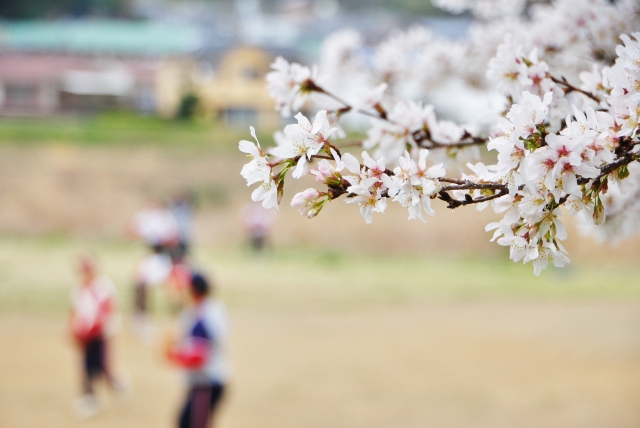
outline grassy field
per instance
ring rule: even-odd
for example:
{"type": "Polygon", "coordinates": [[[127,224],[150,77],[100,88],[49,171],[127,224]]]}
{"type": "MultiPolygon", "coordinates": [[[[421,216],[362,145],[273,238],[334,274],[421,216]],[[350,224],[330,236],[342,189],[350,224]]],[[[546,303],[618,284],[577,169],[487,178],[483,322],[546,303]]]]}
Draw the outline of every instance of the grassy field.
{"type": "MultiPolygon", "coordinates": [[[[273,135],[274,128],[258,126],[256,123],[232,126],[227,125],[224,121],[197,117],[189,120],[165,119],[155,116],[146,116],[124,111],[109,111],[79,116],[74,115],[49,117],[3,117],[0,121],[0,144],[13,144],[39,146],[54,144],[67,144],[84,147],[154,147],[164,149],[179,148],[225,154],[233,153],[242,156],[237,150],[237,142],[242,139],[252,140],[249,130],[250,125],[254,126],[261,144],[266,147],[274,144],[273,135]]],[[[364,135],[352,132],[347,137],[347,141],[363,139],[364,135]]]]}
{"type": "MultiPolygon", "coordinates": [[[[198,119],[186,121],[162,119],[154,116],[142,116],[123,111],[115,111],[83,116],[44,117],[40,118],[3,118],[0,122],[0,143],[15,143],[23,145],[71,144],[83,146],[151,146],[168,148],[174,146],[212,150],[219,152],[236,151],[238,140],[250,138],[248,127],[238,128],[230,128],[219,122],[198,119]]],[[[259,136],[266,142],[271,142],[271,134],[269,130],[259,136]]],[[[259,128],[258,132],[265,131],[259,128]]]]}
{"type": "MultiPolygon", "coordinates": [[[[481,427],[637,427],[640,422],[640,334],[640,298],[637,267],[628,266],[599,270],[586,266],[565,271],[549,271],[535,279],[530,269],[496,258],[382,255],[303,248],[280,248],[257,258],[239,247],[226,249],[199,247],[195,254],[198,265],[215,278],[219,293],[229,309],[232,326],[231,356],[235,369],[234,382],[223,412],[221,427],[481,427]]],[[[115,240],[80,240],[62,236],[38,237],[3,236],[0,240],[0,363],[0,426],[8,428],[46,427],[172,427],[182,394],[181,378],[161,357],[161,340],[140,343],[130,329],[130,278],[135,262],[144,252],[138,244],[115,240]],[[75,422],[69,407],[79,385],[75,354],[66,334],[65,320],[76,255],[89,249],[99,256],[104,271],[115,281],[121,293],[124,327],[115,340],[115,364],[131,373],[135,396],[130,404],[117,403],[102,391],[103,412],[91,421],[75,422]]],[[[160,333],[173,328],[174,315],[159,289],[154,298],[155,321],[160,333]]]]}
{"type": "MultiPolygon", "coordinates": [[[[394,206],[367,226],[354,208],[336,200],[311,222],[284,204],[275,224],[271,251],[257,258],[239,244],[246,238],[238,213],[251,194],[239,174],[243,159],[236,149],[238,140],[250,134],[196,121],[185,123],[111,113],[85,118],[4,119],[0,123],[0,365],[0,427],[103,428],[172,427],[183,391],[180,374],[163,361],[161,347],[163,333],[174,328],[176,311],[161,289],[153,295],[153,312],[158,334],[151,342],[141,342],[131,330],[131,280],[135,265],[145,252],[141,245],[123,239],[127,221],[153,197],[166,197],[178,190],[190,189],[201,198],[195,221],[197,243],[193,260],[216,280],[218,293],[228,307],[232,325],[231,358],[236,371],[221,423],[222,428],[426,427],[530,428],[637,428],[640,424],[640,269],[637,263],[640,240],[632,239],[619,246],[595,245],[569,222],[571,265],[564,269],[550,269],[534,278],[531,267],[509,262],[506,249],[489,243],[483,226],[497,218],[489,212],[463,208],[449,213],[441,205],[428,224],[406,221],[406,213],[394,206]],[[77,357],[67,335],[66,320],[77,255],[91,250],[120,290],[123,327],[114,340],[115,364],[132,374],[135,398],[126,406],[101,394],[105,412],[90,421],[75,422],[69,407],[78,390],[77,357]]],[[[287,197],[311,184],[300,180],[286,189],[287,197]]]]}
{"type": "MultiPolygon", "coordinates": [[[[513,263],[503,257],[439,257],[427,254],[407,255],[384,255],[321,249],[289,247],[275,249],[257,258],[241,247],[226,249],[201,247],[195,254],[196,264],[219,281],[221,294],[230,307],[284,310],[346,310],[373,305],[408,305],[427,302],[451,302],[484,299],[599,300],[640,301],[639,270],[629,265],[600,268],[584,265],[575,268],[559,269],[550,268],[539,277],[533,276],[532,267],[513,263]]],[[[116,240],[80,240],[62,236],[38,237],[3,236],[0,243],[0,312],[19,311],[59,314],[67,309],[70,285],[74,283],[74,257],[86,250],[99,255],[104,269],[120,288],[126,309],[131,276],[136,262],[144,254],[140,244],[116,240]]]]}

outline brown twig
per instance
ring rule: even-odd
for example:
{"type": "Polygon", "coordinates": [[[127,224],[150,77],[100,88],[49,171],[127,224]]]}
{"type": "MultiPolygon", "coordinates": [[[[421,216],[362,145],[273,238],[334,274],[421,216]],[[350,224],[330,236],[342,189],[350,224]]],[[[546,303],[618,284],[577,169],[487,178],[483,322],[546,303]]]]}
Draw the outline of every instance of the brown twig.
{"type": "Polygon", "coordinates": [[[508,194],[508,190],[502,190],[498,193],[488,196],[484,197],[474,198],[467,194],[464,200],[453,199],[446,191],[442,190],[438,194],[438,198],[444,201],[448,204],[447,208],[452,209],[457,208],[461,206],[480,203],[490,201],[499,198],[508,194]]]}
{"type": "MultiPolygon", "coordinates": [[[[339,110],[342,114],[355,109],[351,105],[341,98],[333,93],[328,91],[321,87],[316,84],[310,78],[303,86],[308,90],[317,92],[325,95],[333,99],[344,106],[339,110]]],[[[371,112],[363,110],[356,110],[360,113],[377,119],[385,120],[389,121],[384,110],[376,110],[376,113],[371,112]]]]}
{"type": "MultiPolygon", "coordinates": [[[[508,186],[500,183],[491,182],[479,183],[463,180],[458,180],[458,183],[448,186],[443,186],[441,191],[464,190],[493,190],[508,191],[508,186]]],[[[442,178],[440,181],[444,181],[442,178]]]]}
{"type": "MultiPolygon", "coordinates": [[[[335,94],[317,85],[313,80],[309,79],[301,86],[306,90],[320,93],[330,97],[344,106],[337,110],[338,115],[346,113],[350,111],[356,111],[361,114],[377,119],[386,121],[393,124],[399,125],[398,123],[388,118],[386,110],[380,104],[376,104],[374,112],[365,110],[357,110],[343,99],[335,94]]],[[[428,129],[421,129],[413,132],[412,136],[418,147],[430,149],[441,148],[445,148],[464,147],[476,145],[483,145],[487,143],[487,139],[473,136],[465,131],[459,142],[448,144],[439,143],[433,140],[428,129]],[[423,144],[426,140],[430,144],[423,144]]]]}
{"type": "Polygon", "coordinates": [[[361,141],[350,141],[352,142],[348,142],[338,145],[334,145],[333,147],[341,149],[351,147],[362,147],[363,142],[361,141]]]}
{"type": "Polygon", "coordinates": [[[483,145],[487,143],[488,139],[473,136],[466,131],[464,133],[458,142],[447,144],[437,142],[432,139],[430,131],[427,129],[421,129],[413,132],[412,137],[419,147],[428,149],[447,148],[457,148],[478,145],[483,145]],[[423,144],[426,142],[430,144],[423,144]]]}
{"type": "Polygon", "coordinates": [[[595,101],[599,103],[601,102],[600,98],[596,95],[590,92],[581,89],[569,83],[563,75],[560,80],[553,76],[548,76],[552,81],[558,84],[565,86],[564,93],[573,92],[577,92],[585,95],[595,101]]]}

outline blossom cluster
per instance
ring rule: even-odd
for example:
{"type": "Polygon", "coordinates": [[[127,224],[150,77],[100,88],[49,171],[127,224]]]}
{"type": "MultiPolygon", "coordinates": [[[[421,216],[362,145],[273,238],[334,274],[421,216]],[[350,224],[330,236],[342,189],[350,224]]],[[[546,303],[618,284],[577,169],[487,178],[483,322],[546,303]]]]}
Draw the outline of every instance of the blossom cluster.
{"type": "Polygon", "coordinates": [[[380,45],[369,62],[362,55],[363,38],[349,30],[327,39],[319,68],[310,68],[278,58],[266,80],[279,112],[286,117],[301,109],[318,111],[313,122],[299,112],[294,123],[275,134],[276,146],[263,151],[251,127],[256,143],[240,141],[240,149],[252,158],[241,172],[249,185],[259,183],[251,198],[276,209],[282,197],[288,172],[294,180],[310,174],[323,189],[310,188],[293,196],[291,205],[308,218],[316,217],[327,203],[343,196],[348,204],[358,205],[366,222],[371,224],[374,213],[383,213],[391,201],[408,210],[409,218],[423,220],[435,213],[431,201],[439,198],[451,208],[474,204],[479,210],[489,206],[503,218],[486,226],[487,231],[495,231],[492,240],[509,247],[512,261],[532,262],[536,276],[550,263],[560,268],[570,261],[562,243],[567,237],[562,217],[566,211],[580,216],[584,230],[615,230],[619,236],[639,230],[634,215],[640,212],[640,139],[640,32],[619,35],[617,44],[611,42],[617,29],[634,29],[640,9],[632,1],[559,0],[551,5],[528,6],[527,2],[440,0],[436,2],[455,12],[470,9],[487,21],[471,31],[472,38],[465,43],[442,41],[427,30],[416,28],[394,35],[380,45]],[[424,93],[444,76],[472,83],[504,96],[502,106],[491,117],[477,118],[464,125],[440,118],[424,93]],[[344,123],[367,128],[360,160],[344,151],[347,145],[340,146],[344,123]],[[482,49],[473,49],[476,37],[493,42],[493,57],[482,59],[482,49]],[[482,145],[497,156],[494,164],[479,162],[482,145]],[[580,66],[565,60],[563,53],[591,59],[580,66]],[[508,19],[501,21],[493,9],[501,4],[508,19]],[[482,63],[485,73],[480,80],[472,75],[479,69],[473,61],[482,63]],[[584,34],[599,34],[597,40],[584,40],[584,34]],[[531,17],[528,22],[522,13],[526,6],[531,17]],[[552,32],[545,23],[555,22],[552,32]]]}
{"type": "MultiPolygon", "coordinates": [[[[496,229],[493,239],[498,239],[498,244],[511,246],[511,260],[534,261],[536,275],[551,261],[557,266],[564,266],[568,261],[567,253],[561,243],[567,236],[559,207],[566,203],[571,213],[579,212],[597,226],[604,223],[606,212],[602,200],[608,189],[608,182],[627,178],[629,172],[626,166],[611,170],[612,174],[602,173],[607,165],[614,165],[621,152],[631,162],[638,160],[638,129],[637,112],[640,107],[640,99],[633,88],[640,70],[640,33],[634,33],[635,41],[623,34],[624,46],[619,46],[617,63],[605,73],[598,73],[602,78],[596,86],[604,89],[602,99],[593,96],[598,102],[599,111],[588,105],[581,110],[574,106],[560,130],[553,132],[550,128],[550,107],[557,87],[550,86],[542,98],[526,91],[521,94],[522,103],[512,105],[505,118],[498,118],[499,136],[490,139],[487,148],[498,151],[497,164],[488,166],[476,165],[476,175],[467,179],[505,183],[509,194],[493,201],[495,212],[507,211],[502,221],[487,225],[487,230],[496,229]]],[[[501,76],[504,88],[518,79],[521,85],[532,85],[527,79],[533,61],[517,61],[523,58],[519,49],[511,46],[508,39],[498,50],[498,54],[488,73],[501,76]],[[503,63],[509,57],[514,65],[513,74],[496,72],[498,62],[503,63]]]]}
{"type": "Polygon", "coordinates": [[[293,197],[291,205],[310,218],[317,216],[325,203],[345,193],[349,195],[347,203],[359,205],[361,213],[367,223],[372,223],[372,214],[385,212],[388,197],[408,209],[410,219],[426,220],[425,214],[434,215],[430,202],[441,189],[438,178],[446,175],[441,163],[427,168],[428,149],[420,149],[417,162],[407,151],[399,161],[399,166],[392,171],[387,169],[383,158],[373,159],[366,150],[362,152],[363,165],[350,153],[341,155],[328,139],[336,128],[331,128],[326,118],[326,110],[318,112],[313,123],[301,114],[295,115],[299,123],[286,126],[283,137],[279,138],[279,144],[264,153],[252,127],[251,132],[257,143],[242,140],[238,148],[252,158],[244,167],[241,173],[249,185],[260,183],[252,194],[252,200],[261,202],[265,208],[277,207],[281,185],[287,172],[292,169],[292,178],[298,179],[307,172],[315,177],[316,181],[328,187],[328,192],[320,192],[311,188],[297,194],[293,197]],[[322,157],[315,168],[308,170],[307,166],[313,157],[322,157]],[[274,174],[273,167],[283,166],[279,173],[274,174]]]}

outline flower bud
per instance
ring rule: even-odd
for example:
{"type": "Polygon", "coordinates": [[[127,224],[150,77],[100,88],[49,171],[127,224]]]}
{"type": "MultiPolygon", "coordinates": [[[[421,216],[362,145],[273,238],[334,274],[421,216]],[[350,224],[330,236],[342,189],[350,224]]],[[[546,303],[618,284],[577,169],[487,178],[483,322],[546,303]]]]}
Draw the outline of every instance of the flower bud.
{"type": "Polygon", "coordinates": [[[327,161],[323,159],[318,164],[317,168],[310,170],[309,173],[315,176],[318,183],[324,184],[328,184],[336,180],[336,173],[335,168],[332,164],[327,161]]]}
{"type": "Polygon", "coordinates": [[[627,166],[623,166],[614,172],[619,180],[623,180],[627,178],[630,174],[627,166]]]}
{"type": "Polygon", "coordinates": [[[600,199],[601,198],[596,198],[595,204],[594,205],[593,218],[594,224],[599,225],[605,224],[606,216],[604,208],[604,207],[600,199]]]}
{"type": "Polygon", "coordinates": [[[313,188],[309,188],[302,192],[298,193],[292,198],[291,205],[292,207],[300,209],[303,208],[309,204],[309,202],[314,201],[318,198],[319,192],[313,188]]]}
{"type": "Polygon", "coordinates": [[[325,184],[329,179],[333,177],[333,171],[325,166],[318,166],[318,168],[309,171],[310,173],[311,174],[315,176],[318,183],[325,184]]]}

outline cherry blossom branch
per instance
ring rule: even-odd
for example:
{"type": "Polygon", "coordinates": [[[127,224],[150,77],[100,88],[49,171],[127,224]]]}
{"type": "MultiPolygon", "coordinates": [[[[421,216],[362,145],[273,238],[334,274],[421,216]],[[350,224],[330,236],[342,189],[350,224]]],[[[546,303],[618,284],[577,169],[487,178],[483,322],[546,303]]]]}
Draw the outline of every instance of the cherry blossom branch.
{"type": "Polygon", "coordinates": [[[455,179],[444,177],[438,179],[441,182],[445,182],[455,184],[451,186],[443,186],[441,191],[462,190],[508,190],[508,186],[501,183],[493,182],[485,182],[479,183],[468,180],[455,179]]]}
{"type": "MultiPolygon", "coordinates": [[[[313,125],[302,115],[296,115],[300,129],[288,124],[284,132],[289,139],[266,153],[261,150],[252,128],[255,145],[243,140],[238,147],[252,158],[241,172],[249,184],[260,183],[251,194],[254,201],[261,201],[265,208],[277,207],[282,196],[286,175],[298,179],[308,172],[324,189],[310,188],[293,196],[290,205],[309,218],[315,217],[328,202],[344,195],[346,202],[358,207],[366,222],[371,224],[373,213],[383,213],[392,201],[409,210],[409,219],[425,220],[436,212],[431,206],[435,198],[441,199],[450,210],[466,205],[491,203],[495,214],[505,212],[503,220],[489,224],[486,230],[495,230],[493,240],[509,247],[512,261],[533,262],[536,276],[550,263],[560,268],[570,261],[561,242],[567,238],[561,207],[587,214],[586,219],[596,227],[605,223],[606,213],[620,189],[610,183],[628,179],[630,188],[640,186],[640,176],[634,168],[640,160],[638,146],[637,55],[640,50],[640,34],[620,35],[623,45],[617,46],[610,73],[599,67],[579,75],[585,86],[571,84],[563,71],[551,71],[545,61],[539,60],[535,49],[527,57],[517,39],[505,38],[488,64],[487,79],[496,81],[498,91],[507,96],[507,108],[490,132],[498,136],[491,141],[447,120],[439,120],[432,105],[397,99],[389,113],[380,104],[387,88],[396,95],[394,78],[369,88],[349,105],[347,91],[332,93],[315,82],[316,70],[277,57],[267,78],[269,92],[276,100],[276,108],[285,116],[299,110],[311,94],[323,94],[313,100],[332,105],[332,110],[319,110],[313,125]],[[443,163],[427,158],[429,150],[443,148],[459,162],[456,151],[488,144],[499,153],[496,165],[467,164],[473,174],[448,177],[443,163]],[[326,140],[336,131],[336,122],[346,113],[359,113],[372,119],[365,140],[335,143],[326,140]],[[599,104],[571,106],[567,99],[572,91],[599,104]],[[364,150],[360,161],[350,153],[339,153],[361,145],[374,150],[373,156],[364,150]],[[317,167],[309,168],[313,159],[317,159],[317,167]],[[555,119],[562,117],[568,119],[558,124],[555,119]]],[[[393,38],[378,51],[385,59],[383,69],[375,69],[371,76],[386,75],[406,67],[403,58],[410,59],[434,42],[430,36],[412,32],[410,37],[393,38]]],[[[579,23],[593,46],[603,45],[613,58],[612,43],[595,43],[594,33],[602,27],[595,20],[611,23],[611,30],[627,28],[640,7],[608,8],[603,3],[593,15],[593,21],[579,23]],[[617,20],[610,12],[620,12],[617,20]]],[[[539,45],[565,49],[562,43],[556,44],[555,34],[544,34],[539,45]]],[[[636,201],[628,217],[635,223],[640,210],[639,191],[632,196],[636,201]]],[[[424,82],[421,69],[409,76],[410,82],[429,87],[432,81],[424,82]]],[[[451,73],[451,66],[445,66],[439,73],[451,73]]],[[[351,77],[361,80],[363,75],[359,72],[351,77]]],[[[334,76],[346,79],[341,71],[334,76]]],[[[592,60],[602,55],[594,51],[592,60]]],[[[356,49],[355,44],[349,44],[347,49],[356,49]]]]}
{"type": "MultiPolygon", "coordinates": [[[[477,182],[446,177],[442,177],[438,180],[443,183],[451,183],[448,185],[442,186],[436,197],[448,203],[447,208],[454,209],[462,206],[487,202],[509,194],[509,189],[507,185],[499,182],[477,182]],[[448,192],[457,190],[484,190],[497,191],[494,194],[486,196],[474,198],[468,193],[464,196],[464,200],[454,199],[448,192]]],[[[588,178],[577,176],[578,184],[585,184],[592,180],[597,183],[605,176],[626,165],[630,164],[631,162],[640,160],[640,155],[629,152],[626,152],[622,157],[615,161],[601,167],[601,173],[595,178],[588,178]]],[[[345,180],[341,182],[329,186],[327,194],[331,200],[335,199],[345,194],[350,198],[356,195],[349,194],[347,189],[351,184],[345,180]]],[[[556,207],[563,205],[568,199],[568,194],[553,204],[556,207]]],[[[324,155],[315,155],[311,158],[327,159],[331,161],[331,157],[324,155]]],[[[390,176],[394,175],[393,171],[387,169],[383,172],[390,176]]],[[[634,147],[636,143],[628,143],[629,151],[634,147]]],[[[382,196],[388,198],[389,194],[385,192],[382,196]]],[[[519,190],[523,189],[525,185],[520,185],[519,190]]],[[[361,169],[367,167],[360,165],[361,169]]]]}
{"type": "MultiPolygon", "coordinates": [[[[630,164],[635,161],[640,161],[640,155],[631,153],[625,153],[621,158],[616,161],[612,162],[601,167],[601,172],[596,178],[590,178],[578,177],[577,183],[581,185],[585,184],[592,180],[593,180],[592,188],[598,189],[598,192],[602,187],[603,182],[602,179],[620,168],[630,164]]],[[[564,195],[557,203],[558,206],[564,204],[570,195],[564,195]]]]}
{"type": "MultiPolygon", "coordinates": [[[[379,103],[374,106],[375,113],[366,110],[356,109],[340,97],[316,84],[312,79],[307,79],[302,85],[303,90],[321,93],[344,105],[336,111],[339,115],[352,111],[377,119],[386,121],[393,124],[400,125],[387,117],[387,112],[379,103]]],[[[460,140],[460,141],[449,144],[445,144],[434,141],[431,137],[431,133],[428,129],[424,128],[413,132],[412,136],[418,147],[430,149],[441,148],[463,147],[487,144],[489,139],[471,136],[466,130],[460,140]],[[426,141],[430,144],[421,144],[426,141]]]]}
{"type": "MultiPolygon", "coordinates": [[[[508,194],[508,187],[503,184],[494,182],[486,183],[477,183],[467,180],[457,180],[444,177],[439,179],[442,182],[454,183],[450,186],[443,186],[437,197],[449,203],[448,208],[454,209],[460,206],[488,201],[495,199],[508,194]],[[452,198],[447,192],[455,190],[499,190],[500,192],[487,197],[471,199],[470,195],[465,195],[465,201],[459,201],[452,198]]],[[[621,167],[625,166],[635,161],[640,161],[640,155],[627,152],[622,158],[601,167],[601,172],[597,177],[593,178],[578,177],[578,184],[585,184],[592,180],[597,183],[604,177],[621,167]]],[[[557,202],[558,207],[563,204],[569,199],[567,194],[557,202]]],[[[518,188],[524,188],[523,185],[518,188]]]]}
{"type": "MultiPolygon", "coordinates": [[[[509,190],[507,186],[501,183],[489,182],[483,182],[479,183],[468,180],[465,180],[443,177],[438,181],[453,184],[446,186],[442,186],[438,193],[438,198],[448,202],[448,208],[453,209],[463,205],[467,205],[479,203],[492,200],[508,194],[509,190]],[[455,190],[498,190],[495,194],[473,199],[469,194],[465,194],[465,199],[461,201],[453,199],[447,192],[455,190]]],[[[349,197],[356,197],[357,195],[349,192],[348,189],[351,185],[347,180],[343,179],[341,181],[330,184],[326,193],[330,200],[336,199],[345,194],[349,197]]],[[[333,159],[325,155],[315,155],[311,157],[313,158],[332,160],[333,159]]],[[[395,176],[394,172],[386,168],[383,173],[389,176],[395,176]]],[[[387,198],[391,197],[386,191],[381,194],[382,197],[387,198]]],[[[360,169],[366,169],[368,168],[360,163],[360,169]]],[[[431,196],[436,198],[436,195],[431,196]]]]}
{"type": "Polygon", "coordinates": [[[469,194],[465,194],[465,200],[457,200],[452,198],[446,191],[442,190],[438,193],[438,198],[448,203],[447,208],[452,209],[457,208],[461,206],[480,203],[490,201],[499,198],[508,194],[508,189],[505,188],[496,194],[484,197],[476,198],[471,197],[469,194]]]}
{"type": "Polygon", "coordinates": [[[581,89],[569,83],[563,75],[560,79],[550,75],[549,78],[555,83],[566,87],[563,89],[565,93],[576,92],[580,93],[586,96],[599,103],[601,102],[601,99],[596,95],[590,92],[581,89]]]}
{"type": "Polygon", "coordinates": [[[464,147],[487,144],[488,139],[473,136],[466,131],[458,142],[447,144],[439,143],[433,140],[428,129],[421,129],[413,133],[413,138],[419,147],[430,149],[441,148],[464,147]],[[428,142],[431,144],[423,144],[423,142],[428,142]]]}
{"type": "Polygon", "coordinates": [[[339,145],[334,145],[334,146],[337,150],[338,148],[340,149],[352,147],[362,147],[363,143],[362,141],[353,141],[349,142],[343,143],[339,145]]]}
{"type": "Polygon", "coordinates": [[[343,105],[343,107],[337,110],[339,115],[346,113],[350,111],[356,111],[364,115],[379,119],[390,121],[387,117],[386,112],[381,107],[376,109],[378,114],[363,110],[355,110],[351,105],[341,98],[335,94],[326,90],[315,83],[312,79],[309,79],[303,83],[302,87],[304,90],[316,92],[323,94],[333,99],[339,103],[343,105]]]}
{"type": "MultiPolygon", "coordinates": [[[[447,208],[454,209],[460,206],[485,202],[495,199],[508,194],[508,187],[504,184],[493,182],[478,183],[467,180],[459,180],[444,177],[439,179],[442,182],[452,183],[453,185],[447,186],[443,186],[437,197],[449,204],[447,208]],[[473,198],[467,193],[464,201],[454,199],[446,192],[454,190],[499,190],[496,194],[480,198],[473,198]]],[[[640,161],[640,156],[632,153],[626,153],[622,158],[601,167],[601,173],[595,178],[578,177],[578,184],[585,184],[592,180],[598,183],[601,179],[614,171],[635,161],[640,161]]],[[[561,199],[557,201],[557,206],[563,205],[568,200],[568,195],[564,195],[561,199]]]]}
{"type": "Polygon", "coordinates": [[[621,167],[629,164],[635,161],[640,161],[640,155],[632,153],[626,152],[622,157],[615,161],[605,165],[600,168],[601,172],[596,178],[590,178],[578,177],[578,184],[585,184],[591,180],[599,180],[609,174],[621,167]]]}
{"type": "MultiPolygon", "coordinates": [[[[494,182],[490,182],[478,183],[466,180],[460,180],[457,184],[449,186],[443,186],[441,191],[466,190],[504,190],[508,191],[508,187],[503,184],[494,182]]],[[[440,181],[447,181],[452,182],[453,180],[445,178],[440,179],[440,181]]]]}

